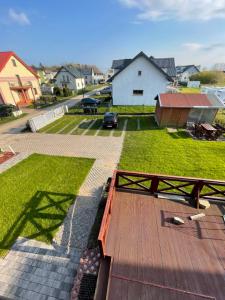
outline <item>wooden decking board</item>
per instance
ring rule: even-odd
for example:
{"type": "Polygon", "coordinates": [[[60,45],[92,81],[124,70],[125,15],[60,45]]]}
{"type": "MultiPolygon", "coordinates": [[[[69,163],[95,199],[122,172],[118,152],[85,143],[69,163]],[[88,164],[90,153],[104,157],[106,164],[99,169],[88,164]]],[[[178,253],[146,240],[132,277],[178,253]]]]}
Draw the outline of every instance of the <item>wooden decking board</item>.
{"type": "Polygon", "coordinates": [[[188,221],[188,216],[199,212],[187,204],[140,194],[121,192],[116,192],[112,212],[112,216],[106,242],[106,255],[113,257],[112,268],[112,274],[107,299],[158,299],[166,300],[175,299],[190,300],[204,299],[199,296],[180,294],[179,292],[145,285],[141,282],[147,282],[210,296],[214,296],[218,300],[224,299],[225,291],[224,271],[225,259],[225,227],[221,215],[221,210],[214,203],[206,212],[206,217],[196,221],[188,221]],[[176,215],[184,218],[186,224],[178,226],[171,223],[170,218],[176,215]],[[122,280],[117,276],[123,276],[129,280],[122,280]],[[139,282],[130,282],[137,279],[139,282]]]}

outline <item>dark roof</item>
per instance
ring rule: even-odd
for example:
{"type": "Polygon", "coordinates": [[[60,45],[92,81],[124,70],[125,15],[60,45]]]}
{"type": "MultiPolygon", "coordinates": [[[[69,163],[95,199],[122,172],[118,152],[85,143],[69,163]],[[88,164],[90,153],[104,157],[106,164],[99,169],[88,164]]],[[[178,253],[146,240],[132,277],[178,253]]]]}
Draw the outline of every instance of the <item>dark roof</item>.
{"type": "Polygon", "coordinates": [[[111,77],[108,81],[110,82],[121,72],[127,67],[135,60],[140,57],[144,57],[145,58],[161,72],[169,81],[173,81],[172,77],[169,75],[161,68],[159,66],[152,58],[153,57],[149,57],[143,52],[141,52],[132,59],[127,59],[115,61],[114,59],[113,64],[113,65],[118,67],[116,68],[120,70],[119,71],[111,77]]]}
{"type": "Polygon", "coordinates": [[[160,107],[175,108],[192,108],[196,107],[209,108],[224,108],[224,106],[220,101],[215,95],[199,94],[186,94],[178,93],[174,94],[166,93],[165,94],[161,94],[155,98],[160,101],[159,102],[160,107]]]}
{"type": "Polygon", "coordinates": [[[199,72],[201,71],[194,65],[185,65],[183,66],[176,66],[176,70],[177,74],[180,74],[186,71],[190,68],[192,67],[197,68],[195,69],[199,72]]]}
{"type": "Polygon", "coordinates": [[[120,59],[116,60],[113,60],[112,65],[112,69],[122,70],[123,69],[129,64],[132,59],[120,59]]]}
{"type": "MultiPolygon", "coordinates": [[[[172,77],[176,77],[176,70],[175,63],[175,59],[171,57],[172,58],[156,58],[152,56],[150,56],[149,59],[151,60],[161,68],[166,73],[170,76],[172,77]]],[[[121,59],[117,60],[113,60],[112,65],[112,69],[121,70],[125,68],[132,60],[133,59],[121,59]]]]}
{"type": "Polygon", "coordinates": [[[73,76],[76,78],[83,78],[83,74],[76,68],[72,66],[62,66],[55,76],[56,78],[58,74],[62,69],[64,69],[68,72],[73,76]]]}
{"type": "Polygon", "coordinates": [[[150,59],[151,59],[161,68],[170,76],[172,77],[176,77],[176,70],[175,63],[175,59],[171,57],[172,58],[158,58],[150,57],[150,59]]]}

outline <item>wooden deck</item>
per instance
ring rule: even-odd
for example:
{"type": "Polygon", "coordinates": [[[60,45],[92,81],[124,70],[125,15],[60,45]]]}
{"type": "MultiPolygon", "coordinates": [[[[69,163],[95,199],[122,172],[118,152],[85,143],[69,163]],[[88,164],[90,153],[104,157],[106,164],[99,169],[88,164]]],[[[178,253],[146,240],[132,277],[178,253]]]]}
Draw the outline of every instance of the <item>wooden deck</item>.
{"type": "Polygon", "coordinates": [[[206,216],[198,221],[190,221],[187,217],[203,210],[198,210],[185,203],[177,202],[148,195],[115,191],[111,214],[111,218],[106,238],[106,255],[111,257],[111,268],[109,276],[107,299],[114,300],[131,299],[165,300],[176,299],[189,300],[210,299],[225,300],[225,226],[222,217],[225,213],[225,205],[214,204],[207,210],[205,210],[206,216]],[[185,220],[185,225],[175,225],[171,223],[172,216],[179,216],[185,220]]]}

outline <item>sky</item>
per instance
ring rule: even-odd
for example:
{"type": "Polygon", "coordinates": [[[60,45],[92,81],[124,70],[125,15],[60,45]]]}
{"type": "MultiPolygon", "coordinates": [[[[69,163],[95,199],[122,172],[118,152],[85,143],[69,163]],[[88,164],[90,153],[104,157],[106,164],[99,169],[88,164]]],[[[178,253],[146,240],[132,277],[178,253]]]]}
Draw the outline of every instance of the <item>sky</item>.
{"type": "Polygon", "coordinates": [[[0,51],[14,51],[29,64],[43,64],[47,65],[73,63],[95,64],[104,71],[110,67],[113,59],[132,58],[141,51],[156,57],[175,57],[176,65],[183,64],[195,64],[208,67],[216,63],[225,62],[225,0],[62,0],[0,0],[1,4],[0,11],[0,51]]]}

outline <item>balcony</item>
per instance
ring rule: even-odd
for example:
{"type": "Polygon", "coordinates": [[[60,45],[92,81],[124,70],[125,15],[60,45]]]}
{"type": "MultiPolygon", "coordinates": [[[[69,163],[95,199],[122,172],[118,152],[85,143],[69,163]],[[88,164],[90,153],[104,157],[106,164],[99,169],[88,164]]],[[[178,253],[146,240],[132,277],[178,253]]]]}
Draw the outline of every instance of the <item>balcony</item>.
{"type": "Polygon", "coordinates": [[[30,88],[32,88],[32,86],[31,82],[20,82],[22,83],[16,82],[10,82],[9,85],[11,89],[16,90],[20,90],[22,89],[26,90],[30,88]]]}

